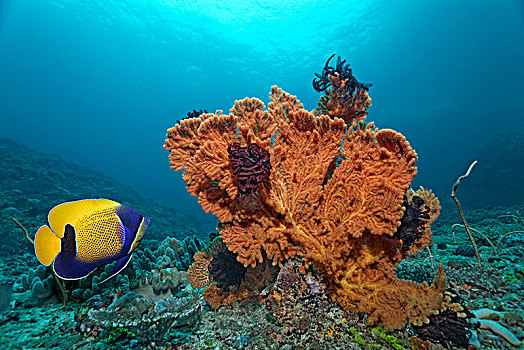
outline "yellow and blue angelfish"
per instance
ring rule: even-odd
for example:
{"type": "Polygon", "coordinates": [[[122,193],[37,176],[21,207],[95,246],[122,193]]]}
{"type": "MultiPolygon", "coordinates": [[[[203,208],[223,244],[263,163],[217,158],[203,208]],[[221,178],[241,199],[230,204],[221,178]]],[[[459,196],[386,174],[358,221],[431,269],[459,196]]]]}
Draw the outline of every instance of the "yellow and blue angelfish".
{"type": "Polygon", "coordinates": [[[37,258],[44,265],[48,266],[53,264],[53,269],[60,278],[67,280],[74,280],[84,278],[101,266],[116,261],[116,265],[106,280],[114,276],[127,266],[134,250],[138,245],[150,223],[150,219],[143,216],[134,210],[117,202],[107,199],[86,199],[59,204],[50,210],[48,217],[49,226],[45,225],[39,228],[34,241],[37,258]]]}

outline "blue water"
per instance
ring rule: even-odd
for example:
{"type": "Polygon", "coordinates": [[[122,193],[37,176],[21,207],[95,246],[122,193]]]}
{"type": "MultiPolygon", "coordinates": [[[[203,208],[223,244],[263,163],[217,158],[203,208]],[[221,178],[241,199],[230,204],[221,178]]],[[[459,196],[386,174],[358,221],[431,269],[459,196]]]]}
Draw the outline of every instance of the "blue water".
{"type": "Polygon", "coordinates": [[[192,109],[229,110],[235,99],[256,96],[267,102],[270,87],[274,84],[299,97],[308,110],[315,108],[319,95],[310,87],[315,72],[319,72],[332,52],[349,60],[359,81],[373,83],[370,94],[374,102],[368,118],[381,128],[393,128],[405,134],[419,155],[419,173],[413,185],[422,184],[447,197],[456,173],[463,173],[472,160],[472,153],[498,132],[522,120],[524,112],[524,6],[522,1],[443,0],[433,1],[295,1],[291,0],[237,1],[112,0],[102,1],[0,0],[0,136],[9,137],[43,152],[57,153],[65,159],[94,168],[133,186],[141,192],[209,222],[212,218],[203,215],[195,198],[188,196],[180,175],[169,169],[167,154],[162,148],[166,130],[192,109]]]}

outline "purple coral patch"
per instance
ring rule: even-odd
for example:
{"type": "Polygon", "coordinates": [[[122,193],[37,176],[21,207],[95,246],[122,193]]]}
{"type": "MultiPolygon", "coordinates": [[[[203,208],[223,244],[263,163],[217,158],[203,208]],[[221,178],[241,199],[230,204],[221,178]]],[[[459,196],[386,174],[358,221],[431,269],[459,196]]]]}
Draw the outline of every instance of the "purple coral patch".
{"type": "Polygon", "coordinates": [[[233,173],[237,181],[238,190],[242,193],[249,193],[256,189],[260,183],[267,183],[271,169],[269,153],[263,148],[255,144],[250,144],[246,147],[241,147],[239,143],[236,143],[228,147],[229,156],[233,173]]]}

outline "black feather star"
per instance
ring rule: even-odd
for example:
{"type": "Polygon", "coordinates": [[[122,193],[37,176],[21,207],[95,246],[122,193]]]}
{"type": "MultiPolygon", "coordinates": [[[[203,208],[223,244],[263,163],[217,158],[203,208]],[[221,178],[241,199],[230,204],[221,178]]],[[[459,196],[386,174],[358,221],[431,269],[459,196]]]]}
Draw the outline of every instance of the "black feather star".
{"type": "Polygon", "coordinates": [[[348,80],[343,88],[344,91],[335,91],[348,96],[353,95],[357,88],[368,91],[372,84],[368,83],[359,83],[353,75],[349,63],[346,63],[346,60],[342,60],[340,56],[338,56],[335,67],[330,66],[329,63],[336,54],[332,54],[327,60],[321,74],[315,73],[316,78],[313,79],[313,88],[318,92],[324,91],[331,86],[331,82],[329,76],[337,76],[341,80],[348,80]]]}

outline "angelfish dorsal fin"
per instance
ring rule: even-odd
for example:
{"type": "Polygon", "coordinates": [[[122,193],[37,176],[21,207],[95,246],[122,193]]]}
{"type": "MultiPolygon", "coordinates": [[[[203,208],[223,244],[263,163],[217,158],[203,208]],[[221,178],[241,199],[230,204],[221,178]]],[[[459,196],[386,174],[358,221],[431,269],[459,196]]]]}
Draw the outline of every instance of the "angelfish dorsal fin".
{"type": "Polygon", "coordinates": [[[87,217],[98,211],[113,210],[120,205],[118,202],[106,199],[87,199],[75,201],[66,202],[56,206],[49,212],[48,220],[51,228],[58,238],[63,238],[65,227],[68,223],[75,227],[79,227],[81,222],[87,217]]]}

